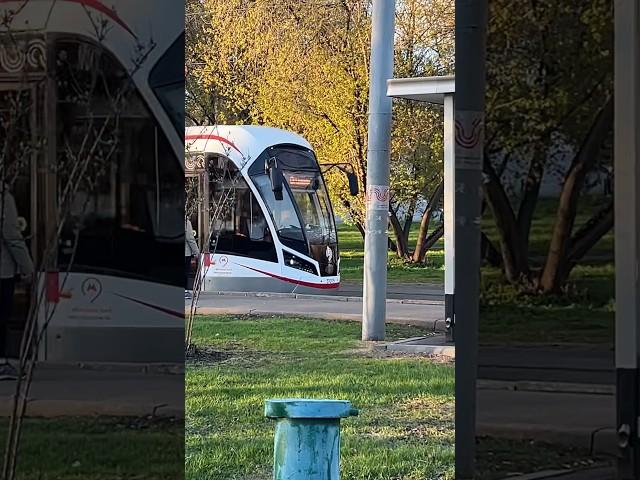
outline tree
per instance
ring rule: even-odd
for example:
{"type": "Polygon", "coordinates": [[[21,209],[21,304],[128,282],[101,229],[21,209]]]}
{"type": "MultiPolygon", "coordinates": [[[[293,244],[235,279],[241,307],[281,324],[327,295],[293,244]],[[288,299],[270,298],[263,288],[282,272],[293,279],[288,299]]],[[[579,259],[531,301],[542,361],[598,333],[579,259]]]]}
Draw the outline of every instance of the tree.
{"type": "Polygon", "coordinates": [[[579,199],[588,173],[610,160],[611,139],[613,123],[612,86],[612,1],[603,0],[559,2],[536,0],[524,4],[511,0],[494,0],[490,6],[487,82],[487,128],[484,169],[485,177],[484,194],[498,229],[505,276],[510,283],[524,282],[530,289],[545,293],[558,291],[566,282],[573,267],[613,225],[612,204],[605,205],[585,226],[574,231],[579,199]],[[531,225],[544,176],[557,176],[561,189],[551,241],[544,264],[537,270],[530,265],[529,241],[531,225]],[[560,159],[568,154],[572,157],[567,167],[560,159]],[[517,7],[522,14],[512,14],[517,7]]]}

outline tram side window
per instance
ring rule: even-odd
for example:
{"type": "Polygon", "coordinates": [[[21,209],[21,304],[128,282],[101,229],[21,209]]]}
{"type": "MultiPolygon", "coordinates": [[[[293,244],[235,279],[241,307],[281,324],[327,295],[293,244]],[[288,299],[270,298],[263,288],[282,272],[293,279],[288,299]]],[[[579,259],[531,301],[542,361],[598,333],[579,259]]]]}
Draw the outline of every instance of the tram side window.
{"type": "Polygon", "coordinates": [[[184,265],[182,261],[184,236],[184,191],[180,186],[184,180],[184,173],[167,139],[124,68],[99,45],[74,38],[63,38],[55,43],[56,64],[57,168],[57,205],[66,222],[59,242],[58,261],[60,268],[139,279],[182,286],[184,265]]]}
{"type": "Polygon", "coordinates": [[[212,230],[210,251],[217,253],[223,253],[248,257],[271,262],[277,262],[277,256],[271,232],[263,212],[256,198],[245,180],[238,173],[234,166],[228,162],[224,171],[211,172],[210,183],[210,211],[213,216],[216,211],[220,212],[217,218],[212,218],[212,230]]]}

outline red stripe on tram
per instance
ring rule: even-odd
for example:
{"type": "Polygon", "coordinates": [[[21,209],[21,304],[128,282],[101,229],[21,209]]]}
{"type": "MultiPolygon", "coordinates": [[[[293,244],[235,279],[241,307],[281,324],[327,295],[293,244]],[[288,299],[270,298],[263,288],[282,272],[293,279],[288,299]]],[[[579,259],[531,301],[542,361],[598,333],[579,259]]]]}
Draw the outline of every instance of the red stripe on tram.
{"type": "Polygon", "coordinates": [[[254,271],[271,277],[280,280],[290,283],[296,284],[302,286],[321,289],[334,289],[339,288],[340,283],[319,283],[303,281],[297,280],[272,273],[253,268],[242,264],[236,264],[243,267],[254,271]]]}
{"type": "MultiPolygon", "coordinates": [[[[62,2],[75,3],[85,7],[91,8],[103,14],[111,19],[122,27],[128,32],[135,38],[137,37],[130,27],[126,24],[120,16],[118,16],[114,9],[109,8],[99,0],[58,0],[62,2]]],[[[17,0],[0,0],[0,3],[5,3],[14,2],[17,0]]]]}
{"type": "Polygon", "coordinates": [[[226,144],[230,146],[234,149],[241,154],[243,153],[237,148],[234,143],[223,137],[217,135],[203,134],[194,134],[185,136],[185,141],[194,140],[216,140],[226,144]]]}

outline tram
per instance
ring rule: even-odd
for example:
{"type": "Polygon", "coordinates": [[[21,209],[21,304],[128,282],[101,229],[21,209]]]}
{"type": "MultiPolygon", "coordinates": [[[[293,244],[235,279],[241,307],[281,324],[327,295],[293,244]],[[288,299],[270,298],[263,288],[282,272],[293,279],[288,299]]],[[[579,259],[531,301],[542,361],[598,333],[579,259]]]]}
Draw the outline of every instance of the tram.
{"type": "MultiPolygon", "coordinates": [[[[187,210],[203,252],[200,268],[202,291],[268,292],[299,293],[335,289],[340,285],[340,259],[334,215],[322,172],[311,145],[303,138],[291,132],[264,126],[219,126],[187,127],[185,138],[185,163],[187,198],[187,210]]],[[[346,171],[353,195],[357,184],[352,173],[346,171]]]]}
{"type": "MultiPolygon", "coordinates": [[[[24,1],[0,0],[0,15],[5,20],[0,28],[0,108],[4,126],[12,124],[7,106],[18,97],[25,104],[21,140],[32,137],[35,147],[12,185],[19,215],[23,216],[23,234],[37,269],[34,300],[29,285],[17,285],[8,351],[15,356],[30,304],[37,306],[40,332],[39,357],[40,361],[182,362],[184,358],[183,249],[184,235],[181,187],[184,175],[184,37],[184,3],[171,0],[138,1],[122,0],[62,0],[24,1]],[[73,169],[64,167],[75,157],[76,165],[86,161],[85,181],[76,182],[77,193],[63,206],[60,202],[73,169]],[[83,153],[92,142],[97,146],[89,154],[83,153]],[[63,210],[68,208],[68,218],[59,223],[63,210]]],[[[25,151],[17,143],[9,151],[25,151]]],[[[0,127],[0,140],[7,137],[0,127]]]]}

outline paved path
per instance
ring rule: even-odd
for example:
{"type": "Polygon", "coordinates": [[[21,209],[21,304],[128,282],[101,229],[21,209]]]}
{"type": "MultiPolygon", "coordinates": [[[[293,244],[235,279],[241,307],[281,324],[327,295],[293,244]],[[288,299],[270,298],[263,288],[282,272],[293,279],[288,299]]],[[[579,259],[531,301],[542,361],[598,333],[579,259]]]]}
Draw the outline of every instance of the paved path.
{"type": "MultiPolygon", "coordinates": [[[[238,314],[303,316],[307,317],[361,321],[362,317],[362,299],[355,297],[337,297],[302,295],[274,294],[262,297],[257,296],[218,295],[205,293],[200,295],[196,314],[238,314]]],[[[442,301],[406,301],[419,303],[403,303],[399,300],[391,300],[387,301],[387,321],[392,323],[417,325],[444,332],[444,306],[442,301]]],[[[185,310],[189,312],[188,300],[185,305],[185,310]]]]}
{"type": "MultiPolygon", "coordinates": [[[[146,373],[139,367],[121,365],[106,369],[91,369],[74,366],[50,366],[44,365],[36,368],[29,395],[27,415],[44,417],[109,415],[114,416],[173,416],[182,418],[184,414],[184,375],[173,373],[146,373]]],[[[16,381],[0,381],[0,416],[10,415],[16,381]]]]}
{"type": "Polygon", "coordinates": [[[501,390],[492,388],[483,388],[478,390],[478,415],[477,420],[478,434],[502,438],[531,439],[585,448],[597,453],[613,453],[615,449],[615,396],[599,394],[501,390]]]}
{"type": "Polygon", "coordinates": [[[602,345],[522,345],[520,346],[480,346],[479,351],[479,378],[495,380],[521,380],[555,382],[563,382],[604,385],[615,385],[614,358],[614,352],[609,346],[602,345]]]}
{"type": "Polygon", "coordinates": [[[530,438],[544,441],[588,448],[599,453],[615,453],[615,392],[614,357],[611,349],[601,345],[521,345],[517,346],[481,346],[479,350],[478,389],[478,427],[485,434],[500,437],[530,438]]]}

